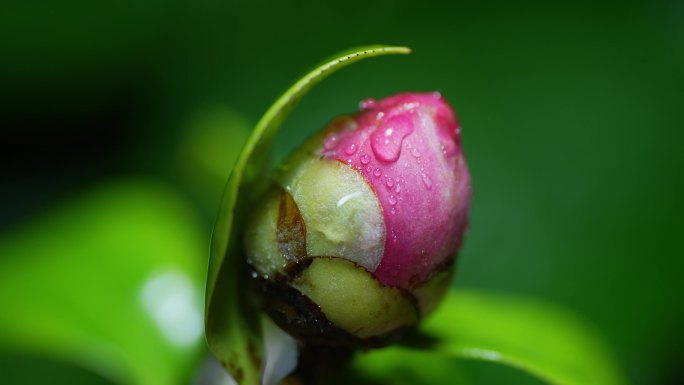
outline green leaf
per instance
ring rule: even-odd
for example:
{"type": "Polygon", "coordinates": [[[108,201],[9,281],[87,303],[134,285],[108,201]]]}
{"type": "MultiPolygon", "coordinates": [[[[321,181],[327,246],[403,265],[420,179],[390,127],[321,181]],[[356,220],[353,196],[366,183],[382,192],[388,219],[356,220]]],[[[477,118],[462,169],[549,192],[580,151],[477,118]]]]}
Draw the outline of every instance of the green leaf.
{"type": "MultiPolygon", "coordinates": [[[[544,302],[507,295],[493,294],[461,289],[452,291],[434,315],[421,325],[419,338],[414,338],[408,347],[437,355],[487,361],[510,366],[524,371],[550,384],[559,385],[620,385],[628,383],[617,368],[607,347],[600,336],[592,327],[572,313],[544,302]]],[[[374,357],[379,361],[383,357],[374,357]]]]}
{"type": "Polygon", "coordinates": [[[165,186],[141,180],[106,184],[4,235],[0,240],[0,301],[4,317],[0,315],[0,349],[11,354],[50,357],[88,368],[117,383],[148,385],[186,384],[202,351],[202,317],[201,290],[204,242],[199,222],[185,202],[165,186]]]}
{"type": "Polygon", "coordinates": [[[353,361],[352,369],[346,376],[352,378],[345,378],[338,383],[371,384],[414,385],[436,385],[445,383],[457,385],[474,385],[467,377],[460,366],[452,359],[426,351],[409,349],[398,346],[392,346],[385,348],[362,353],[353,361]]]}
{"type": "Polygon", "coordinates": [[[388,54],[407,54],[411,51],[406,47],[370,46],[346,51],[324,62],[295,82],[266,112],[254,129],[237,161],[225,188],[212,239],[206,291],[205,327],[208,344],[211,350],[240,384],[258,384],[261,357],[260,348],[261,344],[258,318],[255,311],[247,302],[244,293],[247,270],[242,251],[240,232],[249,211],[268,178],[263,177],[268,170],[270,149],[276,132],[288,114],[311,87],[332,73],[361,59],[388,54]]]}

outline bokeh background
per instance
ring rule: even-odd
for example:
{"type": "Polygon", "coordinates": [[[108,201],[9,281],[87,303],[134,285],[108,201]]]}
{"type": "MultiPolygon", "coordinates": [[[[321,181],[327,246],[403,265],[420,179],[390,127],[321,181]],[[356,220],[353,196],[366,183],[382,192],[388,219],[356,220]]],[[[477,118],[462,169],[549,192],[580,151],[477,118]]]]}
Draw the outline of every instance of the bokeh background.
{"type": "MultiPolygon", "coordinates": [[[[0,163],[0,375],[3,383],[189,383],[207,355],[201,334],[202,292],[211,227],[224,181],[250,128],[280,92],[302,72],[325,57],[346,48],[373,43],[408,45],[415,51],[411,56],[372,59],[335,74],[305,98],[284,126],[276,148],[277,159],[337,114],[354,111],[362,97],[381,97],[401,91],[440,91],[453,104],[463,125],[463,139],[473,178],[474,192],[470,233],[460,256],[456,286],[512,293],[548,300],[573,310],[602,332],[633,384],[684,384],[684,301],[682,237],[684,230],[684,3],[679,1],[441,2],[419,1],[268,1],[166,0],[102,2],[68,1],[8,1],[0,5],[0,163]]],[[[483,364],[473,364],[482,383],[515,383],[529,379],[483,364]]]]}

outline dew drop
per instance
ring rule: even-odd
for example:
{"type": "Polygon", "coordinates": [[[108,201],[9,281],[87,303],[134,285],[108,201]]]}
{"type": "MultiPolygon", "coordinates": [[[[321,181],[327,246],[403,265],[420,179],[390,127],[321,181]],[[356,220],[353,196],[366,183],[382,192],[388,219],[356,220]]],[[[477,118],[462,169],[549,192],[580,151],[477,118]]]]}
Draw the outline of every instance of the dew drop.
{"type": "Polygon", "coordinates": [[[395,189],[395,193],[400,194],[401,192],[401,184],[399,183],[397,183],[395,189]]]}
{"type": "Polygon", "coordinates": [[[376,177],[380,177],[382,175],[382,171],[378,168],[377,168],[373,171],[373,175],[376,177]]]}
{"type": "Polygon", "coordinates": [[[377,128],[371,135],[371,147],[376,157],[380,160],[386,162],[395,162],[399,157],[401,152],[401,148],[404,138],[413,132],[413,125],[411,116],[402,115],[391,118],[377,128]]]}
{"type": "Polygon", "coordinates": [[[396,212],[396,210],[393,206],[390,211],[391,211],[391,214],[395,214],[396,212]]]}
{"type": "Polygon", "coordinates": [[[366,167],[366,172],[370,174],[372,170],[373,169],[369,166],[366,167]]]}
{"type": "Polygon", "coordinates": [[[411,153],[413,157],[417,158],[421,157],[421,153],[420,152],[417,148],[413,148],[411,152],[411,153]]]}
{"type": "Polygon", "coordinates": [[[362,110],[366,110],[375,107],[376,103],[376,101],[372,98],[368,98],[364,99],[360,102],[359,107],[362,110]]]}
{"type": "Polygon", "coordinates": [[[369,161],[371,160],[369,155],[367,154],[363,154],[365,155],[362,155],[360,160],[363,165],[366,165],[371,162],[369,161]]]}
{"type": "Polygon", "coordinates": [[[449,158],[455,155],[457,151],[457,147],[456,142],[452,140],[448,140],[443,143],[443,147],[442,151],[443,155],[447,158],[449,158]]]}
{"type": "Polygon", "coordinates": [[[345,148],[345,153],[348,155],[353,155],[357,150],[357,145],[353,143],[351,144],[345,148]]]}
{"type": "Polygon", "coordinates": [[[408,103],[404,103],[402,107],[407,111],[412,110],[418,107],[419,105],[419,103],[415,102],[406,102],[408,103]]]}
{"type": "Polygon", "coordinates": [[[336,148],[338,146],[339,142],[339,138],[334,134],[330,134],[332,135],[327,136],[324,141],[324,146],[325,150],[332,150],[336,148]]]}
{"type": "Polygon", "coordinates": [[[392,188],[394,186],[394,182],[392,178],[390,177],[388,177],[386,181],[386,185],[388,188],[392,188]]]}
{"type": "Polygon", "coordinates": [[[396,197],[394,195],[390,195],[388,201],[392,207],[393,206],[396,205],[397,201],[396,197]]]}
{"type": "Polygon", "coordinates": [[[423,183],[428,190],[430,190],[432,186],[432,182],[430,177],[427,174],[423,173],[421,175],[423,183]]]}

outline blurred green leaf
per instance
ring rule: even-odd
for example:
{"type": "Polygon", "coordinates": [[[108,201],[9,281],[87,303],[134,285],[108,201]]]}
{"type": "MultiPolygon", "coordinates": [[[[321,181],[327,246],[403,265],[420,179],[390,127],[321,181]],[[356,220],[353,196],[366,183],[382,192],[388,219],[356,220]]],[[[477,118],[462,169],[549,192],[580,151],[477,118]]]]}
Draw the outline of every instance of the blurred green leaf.
{"type": "Polygon", "coordinates": [[[210,218],[214,218],[216,209],[216,203],[220,201],[225,186],[226,178],[238,157],[253,125],[237,110],[223,104],[211,104],[207,103],[193,112],[187,123],[182,125],[177,149],[178,169],[185,183],[197,197],[197,201],[203,206],[210,218]]]}
{"type": "Polygon", "coordinates": [[[210,253],[209,271],[207,276],[205,326],[208,344],[211,350],[240,384],[258,384],[261,359],[259,325],[255,312],[246,302],[244,291],[247,271],[241,248],[240,228],[255,199],[260,196],[259,190],[269,179],[263,177],[268,169],[270,150],[275,134],[288,114],[311,87],[335,71],[364,58],[389,54],[406,54],[411,52],[406,47],[369,46],[343,52],[324,62],[295,82],[266,112],[253,130],[234,167],[225,189],[219,213],[215,224],[210,253]]]}
{"type": "Polygon", "coordinates": [[[205,249],[199,224],[188,206],[167,187],[142,180],[106,184],[22,227],[6,233],[0,241],[0,302],[4,316],[0,318],[0,348],[5,351],[52,357],[86,367],[118,383],[149,385],[186,384],[202,349],[201,295],[200,291],[205,249]]]}
{"type": "Polygon", "coordinates": [[[188,167],[187,173],[199,173],[201,178],[213,180],[220,180],[222,188],[225,183],[225,177],[232,168],[246,140],[252,125],[240,112],[228,106],[222,105],[205,105],[193,114],[189,122],[183,125],[178,149],[181,166],[188,167]]]}
{"type": "Polygon", "coordinates": [[[433,352],[409,349],[397,346],[392,346],[387,348],[361,353],[353,363],[351,372],[352,379],[344,378],[343,383],[357,383],[407,385],[434,385],[446,383],[457,385],[473,385],[464,372],[459,364],[449,357],[436,356],[433,352]]]}
{"type": "MultiPolygon", "coordinates": [[[[415,338],[409,346],[436,355],[487,361],[518,368],[550,384],[559,385],[614,385],[625,384],[626,380],[618,370],[608,349],[599,335],[586,323],[570,312],[547,303],[508,295],[485,293],[469,290],[455,290],[450,293],[436,313],[422,325],[420,338],[415,338]]],[[[375,360],[383,360],[381,355],[375,360]]]]}

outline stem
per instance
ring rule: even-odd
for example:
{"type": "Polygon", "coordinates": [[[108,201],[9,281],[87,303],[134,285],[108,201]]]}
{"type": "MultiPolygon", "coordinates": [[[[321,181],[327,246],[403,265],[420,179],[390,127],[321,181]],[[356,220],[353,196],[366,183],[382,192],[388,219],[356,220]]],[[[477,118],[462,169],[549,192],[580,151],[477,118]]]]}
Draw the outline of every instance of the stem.
{"type": "Polygon", "coordinates": [[[299,365],[292,375],[287,378],[283,381],[283,385],[323,385],[335,383],[339,376],[340,371],[343,371],[350,361],[354,353],[353,349],[342,347],[330,347],[318,345],[307,345],[301,344],[299,347],[299,365]]]}

